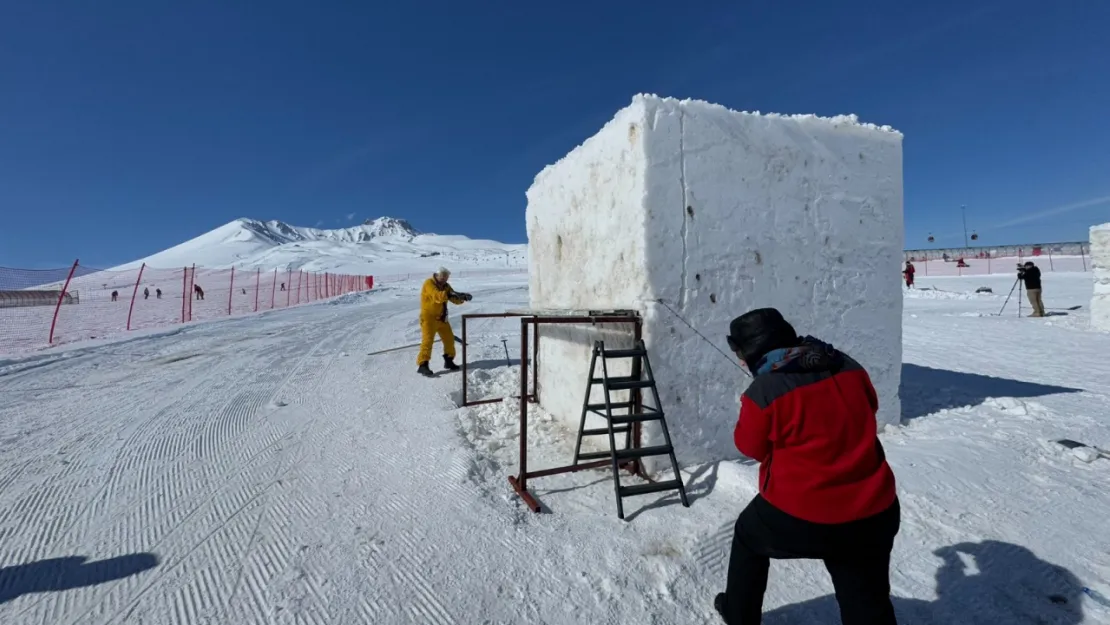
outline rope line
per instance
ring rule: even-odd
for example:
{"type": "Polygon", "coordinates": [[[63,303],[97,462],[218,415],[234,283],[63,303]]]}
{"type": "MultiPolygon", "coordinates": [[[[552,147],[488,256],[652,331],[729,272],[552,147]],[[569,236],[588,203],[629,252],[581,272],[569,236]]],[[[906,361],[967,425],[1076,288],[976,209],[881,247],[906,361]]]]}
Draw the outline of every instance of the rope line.
{"type": "Polygon", "coordinates": [[[712,347],[726,359],[729,363],[742,370],[744,368],[730,356],[722,350],[712,341],[706,337],[672,308],[661,298],[654,300],[663,305],[674,316],[681,321],[703,340],[712,347]]]}

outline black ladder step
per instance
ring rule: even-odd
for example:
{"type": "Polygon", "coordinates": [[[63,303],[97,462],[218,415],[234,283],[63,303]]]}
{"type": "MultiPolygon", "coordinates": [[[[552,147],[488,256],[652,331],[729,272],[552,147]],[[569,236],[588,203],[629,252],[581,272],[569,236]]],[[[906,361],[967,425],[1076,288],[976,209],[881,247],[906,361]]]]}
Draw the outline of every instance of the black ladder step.
{"type": "Polygon", "coordinates": [[[603,350],[602,355],[607,358],[620,358],[643,357],[647,355],[646,349],[635,348],[633,349],[619,349],[603,350]]]}
{"type": "Polygon", "coordinates": [[[606,386],[611,390],[625,390],[641,388],[647,388],[655,385],[653,380],[641,380],[630,377],[612,377],[607,380],[604,378],[594,378],[590,381],[595,384],[603,384],[607,382],[606,386]]]}
{"type": "Polygon", "coordinates": [[[660,445],[658,446],[652,446],[637,448],[616,450],[616,456],[618,460],[631,459],[651,456],[664,455],[669,454],[673,451],[673,447],[669,445],[660,445]]]}
{"type": "Polygon", "coordinates": [[[678,490],[682,487],[682,483],[678,479],[651,483],[619,487],[619,493],[622,498],[626,497],[673,490],[678,490]]]}
{"type": "MultiPolygon", "coordinates": [[[[598,412],[604,415],[604,411],[607,409],[606,404],[602,403],[597,404],[589,404],[586,406],[587,410],[594,412],[598,412]]],[[[614,410],[619,409],[628,409],[633,407],[633,403],[629,401],[630,402],[613,402],[608,406],[614,410]]]]}
{"type": "MultiPolygon", "coordinates": [[[[583,436],[604,435],[609,433],[609,428],[594,428],[592,429],[586,429],[581,432],[583,436]]],[[[623,433],[627,433],[630,429],[628,425],[621,425],[623,426],[613,427],[612,430],[614,434],[623,433]]],[[[608,452],[606,452],[607,456],[608,452]]]]}
{"type": "Polygon", "coordinates": [[[606,451],[592,452],[581,452],[577,455],[579,460],[586,460],[607,459],[611,458],[611,452],[607,450],[606,451]]]}
{"type": "Polygon", "coordinates": [[[610,421],[615,424],[626,424],[659,420],[664,419],[664,413],[660,411],[648,411],[650,412],[632,414],[618,415],[613,415],[610,421]]]}

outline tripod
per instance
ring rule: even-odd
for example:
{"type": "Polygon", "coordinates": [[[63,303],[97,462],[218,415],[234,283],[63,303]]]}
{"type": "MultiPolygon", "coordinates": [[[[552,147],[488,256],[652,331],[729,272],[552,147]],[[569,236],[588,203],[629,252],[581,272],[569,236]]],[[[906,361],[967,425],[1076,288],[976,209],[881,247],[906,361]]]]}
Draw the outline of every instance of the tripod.
{"type": "Polygon", "coordinates": [[[1019,291],[1018,310],[1018,316],[1021,317],[1021,300],[1022,296],[1023,284],[1021,277],[1019,276],[1012,287],[1002,307],[996,316],[1001,316],[1015,289],[1019,289],[1019,283],[1022,287],[1019,291]]]}

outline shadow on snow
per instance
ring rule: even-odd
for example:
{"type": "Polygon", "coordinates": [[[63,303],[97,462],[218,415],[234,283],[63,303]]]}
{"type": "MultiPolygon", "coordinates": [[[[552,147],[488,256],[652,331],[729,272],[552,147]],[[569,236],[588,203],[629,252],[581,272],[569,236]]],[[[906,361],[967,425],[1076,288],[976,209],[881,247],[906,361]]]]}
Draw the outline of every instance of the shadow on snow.
{"type": "MultiPolygon", "coordinates": [[[[932,553],[943,561],[935,576],[937,599],[933,601],[896,597],[892,597],[899,624],[936,624],[997,625],[1007,623],[1035,623],[1047,625],[1071,625],[1083,622],[1082,584],[1070,571],[1036,557],[1029,549],[1009,543],[989,540],[977,543],[965,543],[944,547],[932,553]]],[[[785,625],[797,623],[832,625],[841,622],[835,596],[829,595],[813,600],[784,606],[764,613],[764,625],[785,625]]]]}
{"type": "Polygon", "coordinates": [[[138,553],[90,562],[84,556],[75,556],[47,559],[20,565],[0,568],[0,604],[11,601],[25,594],[66,590],[95,585],[128,577],[151,569],[159,564],[158,556],[150,553],[138,553]]]}
{"type": "Polygon", "coordinates": [[[902,420],[910,420],[946,409],[980,405],[989,398],[1009,397],[1020,398],[1031,398],[1063,393],[1082,392],[1082,389],[1049,385],[934,368],[903,362],[900,393],[902,404],[902,420]]]}

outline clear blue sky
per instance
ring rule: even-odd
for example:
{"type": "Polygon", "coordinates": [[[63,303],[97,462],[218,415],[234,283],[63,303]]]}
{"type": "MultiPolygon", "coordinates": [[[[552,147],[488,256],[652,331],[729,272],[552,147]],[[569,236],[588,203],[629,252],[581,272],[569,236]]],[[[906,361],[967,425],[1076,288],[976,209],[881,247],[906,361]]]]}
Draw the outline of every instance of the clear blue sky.
{"type": "Polygon", "coordinates": [[[233,0],[70,2],[0,0],[0,266],[63,266],[79,255],[84,263],[110,265],[159,251],[241,216],[331,227],[381,215],[405,217],[421,230],[524,242],[525,191],[535,174],[593,133],[637,92],[704,99],[739,109],[828,115],[854,112],[866,121],[892,125],[905,133],[904,156],[907,246],[919,246],[932,231],[940,244],[963,245],[960,204],[985,243],[1086,239],[1086,227],[1110,217],[1110,2],[1098,0],[901,3],[875,0],[840,2],[709,1],[698,3],[646,0],[319,3],[233,0]]]}

